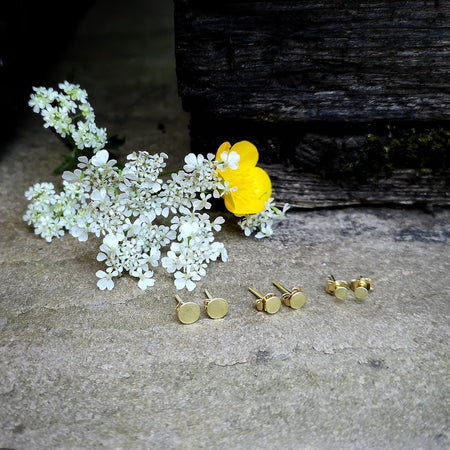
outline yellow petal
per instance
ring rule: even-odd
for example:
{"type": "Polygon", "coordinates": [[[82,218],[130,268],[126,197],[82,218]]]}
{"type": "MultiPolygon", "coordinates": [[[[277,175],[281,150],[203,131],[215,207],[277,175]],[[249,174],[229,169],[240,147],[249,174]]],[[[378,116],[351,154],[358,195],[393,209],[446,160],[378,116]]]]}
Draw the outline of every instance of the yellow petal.
{"type": "Polygon", "coordinates": [[[231,147],[230,152],[235,151],[240,155],[239,165],[238,170],[244,170],[256,166],[259,158],[259,154],[257,148],[250,142],[245,140],[236,143],[231,147]]]}
{"type": "Polygon", "coordinates": [[[272,191],[272,185],[269,175],[261,167],[253,167],[245,174],[235,174],[229,181],[230,187],[237,186],[237,190],[224,195],[225,207],[231,212],[237,215],[254,214],[263,210],[266,202],[271,197],[272,191]]]}

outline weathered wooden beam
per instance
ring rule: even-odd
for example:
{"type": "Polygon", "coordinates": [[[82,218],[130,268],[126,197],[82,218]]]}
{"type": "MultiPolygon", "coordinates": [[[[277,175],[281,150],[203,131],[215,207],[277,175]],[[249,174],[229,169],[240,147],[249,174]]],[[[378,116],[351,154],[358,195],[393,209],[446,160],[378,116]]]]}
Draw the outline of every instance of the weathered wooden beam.
{"type": "Polygon", "coordinates": [[[208,111],[219,116],[264,121],[303,121],[319,120],[342,121],[361,121],[398,119],[419,120],[450,120],[450,2],[419,0],[347,1],[227,1],[210,2],[191,0],[175,0],[175,34],[177,70],[180,96],[187,111],[208,111]]]}
{"type": "Polygon", "coordinates": [[[309,209],[363,205],[373,205],[388,204],[407,205],[450,206],[450,178],[438,177],[427,171],[421,173],[411,170],[398,170],[388,177],[375,177],[363,182],[348,179],[339,181],[323,178],[315,174],[301,172],[294,169],[288,170],[284,165],[262,165],[272,178],[274,198],[281,204],[286,202],[298,209],[309,209]]]}
{"type": "Polygon", "coordinates": [[[275,198],[301,208],[387,203],[450,205],[448,175],[440,176],[428,171],[396,170],[388,177],[378,173],[362,181],[356,177],[340,176],[342,167],[355,156],[371,124],[416,123],[448,127],[450,123],[450,2],[433,0],[363,0],[330,1],[313,0],[289,1],[219,0],[215,2],[200,0],[175,0],[175,50],[179,93],[185,110],[191,113],[191,143],[194,151],[213,152],[222,141],[251,140],[259,147],[261,158],[273,180],[275,198]]]}

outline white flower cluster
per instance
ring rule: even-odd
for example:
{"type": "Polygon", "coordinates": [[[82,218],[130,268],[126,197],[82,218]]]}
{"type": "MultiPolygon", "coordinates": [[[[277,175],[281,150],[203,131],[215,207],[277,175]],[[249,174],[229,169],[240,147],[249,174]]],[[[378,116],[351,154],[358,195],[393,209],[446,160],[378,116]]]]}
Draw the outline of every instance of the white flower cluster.
{"type": "MultiPolygon", "coordinates": [[[[53,183],[37,183],[24,192],[29,204],[23,219],[34,228],[34,232],[49,242],[64,235],[66,230],[80,241],[86,241],[90,233],[103,239],[96,259],[106,264],[105,270],[96,271],[98,288],[111,290],[114,286],[114,279],[126,273],[138,279],[138,286],[144,290],[154,285],[154,269],[160,265],[173,276],[176,289],[194,290],[196,282],[206,275],[207,264],[218,259],[227,260],[227,253],[223,243],[215,242],[214,233],[220,231],[224,219],[220,216],[213,220],[203,211],[211,208],[210,200],[233,192],[238,189],[222,179],[219,174],[229,168],[234,170],[238,169],[240,156],[237,152],[224,152],[219,160],[214,160],[214,155],[186,155],[184,168],[163,179],[167,155],[163,153],[151,155],[143,150],[128,155],[126,164],[121,170],[105,148],[107,141],[106,130],[96,127],[94,111],[87,101],[87,93],[77,85],[66,82],[58,84],[61,92],[41,87],[35,88],[28,104],[44,118],[44,127],[50,127],[72,144],[75,156],[79,150],[85,154],[78,157],[78,169],[63,172],[63,189],[57,194],[53,183]]],[[[263,211],[257,214],[242,216],[239,225],[248,237],[255,231],[257,238],[272,236],[274,220],[284,217],[288,204],[281,211],[274,206],[272,197],[263,211]]]]}
{"type": "Polygon", "coordinates": [[[168,272],[174,275],[176,288],[192,290],[196,284],[206,273],[207,264],[220,258],[225,262],[228,255],[223,244],[214,240],[214,231],[219,231],[224,220],[221,216],[211,221],[209,214],[199,212],[212,206],[208,200],[213,196],[219,197],[224,188],[217,174],[220,163],[213,161],[214,155],[204,156],[191,154],[186,156],[184,170],[174,173],[166,182],[160,178],[167,156],[163,153],[151,155],[144,151],[130,154],[123,169],[119,171],[115,160],[110,160],[107,150],[100,150],[90,159],[84,156],[80,157],[78,167],[74,172],[64,171],[63,176],[63,191],[58,194],[51,183],[39,183],[28,189],[25,195],[30,202],[24,218],[27,223],[34,226],[35,232],[50,242],[53,238],[63,236],[66,230],[81,241],[87,241],[89,233],[104,237],[96,260],[105,262],[106,270],[97,270],[98,288],[111,290],[114,286],[114,279],[126,272],[139,279],[138,286],[143,290],[154,284],[153,269],[161,264],[168,272]],[[168,247],[167,255],[161,258],[162,251],[168,247]]]}
{"type": "Polygon", "coordinates": [[[249,236],[256,231],[255,238],[261,238],[273,236],[273,229],[274,221],[285,217],[285,212],[291,207],[287,203],[284,205],[282,211],[273,205],[274,199],[270,198],[265,205],[265,209],[259,213],[241,216],[242,218],[238,223],[241,229],[243,229],[246,236],[249,236]]]}
{"type": "Polygon", "coordinates": [[[45,128],[53,128],[55,132],[65,139],[71,142],[74,148],[80,149],[91,148],[93,153],[105,148],[107,137],[106,129],[97,127],[95,120],[95,116],[94,111],[87,99],[87,92],[76,85],[66,81],[58,85],[62,92],[55,91],[53,88],[37,87],[32,87],[35,93],[30,96],[29,104],[32,108],[34,112],[39,113],[43,119],[45,128]]]}

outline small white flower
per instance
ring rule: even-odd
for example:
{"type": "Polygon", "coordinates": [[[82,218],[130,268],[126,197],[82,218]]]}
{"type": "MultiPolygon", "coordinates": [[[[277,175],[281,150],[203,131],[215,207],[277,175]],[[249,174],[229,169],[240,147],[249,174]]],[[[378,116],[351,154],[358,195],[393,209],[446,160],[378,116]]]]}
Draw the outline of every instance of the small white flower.
{"type": "Polygon", "coordinates": [[[161,259],[162,266],[166,269],[168,273],[173,273],[177,270],[181,268],[182,266],[179,256],[173,250],[169,250],[166,256],[161,259]]]}
{"type": "Polygon", "coordinates": [[[200,199],[197,199],[193,201],[193,206],[194,210],[210,209],[212,205],[210,204],[208,200],[213,196],[210,194],[200,193],[200,199]]]}
{"type": "Polygon", "coordinates": [[[99,150],[91,159],[91,161],[94,166],[99,167],[104,165],[108,162],[109,154],[107,150],[99,150]]]}
{"type": "Polygon", "coordinates": [[[265,205],[265,209],[257,214],[240,216],[243,218],[237,224],[243,229],[246,236],[250,236],[254,232],[256,232],[255,237],[259,239],[265,237],[269,237],[273,235],[273,226],[275,220],[284,218],[286,211],[290,208],[289,204],[285,204],[281,211],[277,207],[273,206],[273,198],[270,198],[265,205]]]}
{"type": "Polygon", "coordinates": [[[76,169],[72,172],[68,171],[64,171],[62,175],[63,180],[67,181],[68,183],[72,183],[79,182],[83,179],[83,173],[80,169],[76,169]]]}
{"type": "Polygon", "coordinates": [[[80,242],[83,242],[88,240],[88,235],[87,231],[85,227],[73,226],[70,230],[70,232],[72,236],[77,238],[80,242]]]}
{"type": "Polygon", "coordinates": [[[213,229],[218,232],[219,231],[221,230],[221,226],[225,221],[225,219],[221,216],[219,216],[214,220],[213,225],[213,229]]]}
{"type": "Polygon", "coordinates": [[[197,281],[201,278],[197,275],[193,275],[189,273],[179,271],[174,274],[175,279],[174,284],[176,288],[176,289],[180,290],[185,288],[189,291],[192,291],[196,286],[195,282],[193,280],[197,281]]]}
{"type": "Polygon", "coordinates": [[[230,185],[229,181],[223,181],[225,182],[221,183],[219,188],[221,192],[220,196],[231,193],[231,192],[235,192],[239,189],[238,188],[237,186],[230,187],[230,185]]]}
{"type": "Polygon", "coordinates": [[[146,290],[148,286],[149,287],[153,286],[155,282],[153,278],[153,272],[150,270],[148,270],[148,267],[144,265],[143,267],[139,267],[136,269],[129,272],[131,276],[139,278],[138,287],[143,290],[146,290]]]}
{"type": "Polygon", "coordinates": [[[58,97],[58,93],[52,88],[47,89],[43,87],[33,87],[35,94],[32,94],[28,103],[33,109],[34,113],[38,113],[49,105],[58,97]]]}
{"type": "Polygon", "coordinates": [[[185,222],[180,226],[179,231],[180,239],[188,239],[197,233],[199,228],[199,224],[196,222],[185,222]]]}
{"type": "Polygon", "coordinates": [[[161,253],[159,249],[154,247],[152,248],[151,248],[150,252],[146,259],[148,264],[149,264],[153,267],[157,267],[161,256],[161,253]]]}
{"type": "Polygon", "coordinates": [[[220,158],[223,162],[225,167],[220,170],[223,170],[228,167],[229,168],[233,170],[237,169],[239,165],[240,155],[234,150],[230,152],[225,151],[221,153],[220,158]]]}
{"type": "Polygon", "coordinates": [[[99,279],[97,283],[97,286],[102,290],[109,289],[107,290],[112,290],[114,286],[114,282],[113,282],[112,278],[118,276],[119,272],[111,267],[106,268],[106,272],[102,270],[97,270],[96,275],[99,279]]]}
{"type": "Polygon", "coordinates": [[[185,163],[186,163],[183,167],[184,171],[187,172],[192,172],[198,167],[202,165],[205,159],[203,155],[199,154],[200,155],[196,155],[192,153],[189,153],[185,158],[185,163]]]}

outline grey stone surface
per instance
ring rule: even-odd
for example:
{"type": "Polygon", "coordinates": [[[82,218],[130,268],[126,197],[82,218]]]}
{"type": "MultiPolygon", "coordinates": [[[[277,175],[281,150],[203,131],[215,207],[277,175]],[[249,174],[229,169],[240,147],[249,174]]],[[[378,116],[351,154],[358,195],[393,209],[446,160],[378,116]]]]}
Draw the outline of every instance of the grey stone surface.
{"type": "MultiPolygon", "coordinates": [[[[183,298],[201,303],[204,289],[230,300],[230,312],[224,319],[212,320],[203,315],[194,325],[181,325],[176,319],[173,279],[160,270],[155,287],[142,292],[133,278],[122,276],[111,293],[97,290],[95,272],[103,266],[95,260],[98,244],[95,239],[81,244],[69,235],[49,244],[34,234],[21,219],[27,205],[23,192],[35,182],[60,180],[51,171],[60,161],[61,143],[45,128],[38,116],[25,112],[20,131],[4,151],[0,164],[0,258],[1,276],[0,315],[0,448],[18,449],[224,449],[449,449],[449,336],[450,210],[440,208],[431,213],[420,210],[387,207],[313,211],[290,211],[271,240],[246,239],[231,214],[217,238],[226,244],[230,261],[211,263],[207,275],[192,293],[181,292],[183,298]],[[308,297],[305,307],[296,311],[284,306],[275,316],[256,311],[248,285],[265,292],[273,291],[273,278],[290,287],[300,283],[308,297]],[[329,273],[347,280],[361,275],[373,277],[376,286],[366,301],[337,301],[323,290],[329,273]]],[[[170,2],[128,1],[126,10],[120,2],[98,1],[86,16],[70,49],[49,78],[50,86],[72,74],[88,91],[100,124],[111,134],[127,135],[123,151],[166,151],[175,167],[189,150],[188,116],[183,112],[176,91],[170,2]],[[157,129],[162,122],[167,132],[157,129]]]]}

